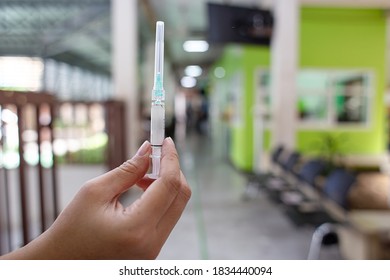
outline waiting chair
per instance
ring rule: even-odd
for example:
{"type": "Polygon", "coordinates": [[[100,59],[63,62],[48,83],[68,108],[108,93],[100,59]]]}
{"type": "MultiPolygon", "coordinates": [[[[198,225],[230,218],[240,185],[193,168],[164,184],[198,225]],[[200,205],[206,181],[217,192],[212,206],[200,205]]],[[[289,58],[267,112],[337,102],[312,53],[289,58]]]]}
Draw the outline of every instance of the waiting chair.
{"type": "Polygon", "coordinates": [[[271,155],[271,163],[275,164],[279,161],[280,161],[281,156],[283,152],[285,149],[283,145],[280,145],[276,147],[275,148],[271,155]]]}
{"type": "Polygon", "coordinates": [[[312,159],[303,164],[299,171],[300,172],[291,172],[296,177],[297,181],[294,187],[285,188],[283,192],[280,192],[279,196],[280,196],[279,200],[288,206],[296,205],[307,199],[306,199],[305,195],[308,196],[307,192],[304,188],[308,185],[312,188],[318,187],[316,183],[316,178],[321,174],[325,167],[325,165],[323,161],[316,159],[312,159]]]}
{"type": "Polygon", "coordinates": [[[325,168],[325,162],[319,159],[313,159],[304,164],[301,169],[296,175],[298,179],[308,184],[313,187],[317,188],[319,187],[317,183],[316,182],[316,178],[322,173],[325,168]]]}
{"type": "MultiPolygon", "coordinates": [[[[335,203],[335,207],[340,207],[343,209],[347,210],[347,197],[350,189],[356,180],[356,175],[344,169],[337,169],[330,174],[328,178],[324,187],[323,192],[327,199],[329,199],[335,203]]],[[[337,228],[337,224],[345,222],[332,218],[318,226],[313,234],[308,255],[308,259],[318,259],[319,257],[322,245],[329,245],[338,244],[337,228]]]]}
{"type": "Polygon", "coordinates": [[[322,189],[317,189],[315,198],[306,196],[302,192],[302,199],[290,204],[284,198],[283,201],[286,205],[286,213],[296,225],[309,225],[318,226],[324,223],[337,222],[323,207],[323,202],[330,202],[335,208],[346,209],[346,201],[349,190],[355,180],[355,175],[344,169],[340,168],[335,170],[326,178],[325,183],[322,189]]]}
{"type": "MultiPolygon", "coordinates": [[[[267,181],[276,176],[274,172],[271,167],[271,170],[268,172],[266,172],[258,174],[251,174],[248,178],[244,194],[243,196],[244,200],[248,199],[249,195],[251,189],[255,189],[257,191],[267,183],[267,181]]],[[[274,149],[271,154],[271,163],[274,167],[279,165],[282,157],[283,151],[285,150],[283,145],[279,145],[274,148],[274,149]]]]}
{"type": "Polygon", "coordinates": [[[301,154],[296,151],[292,151],[287,156],[285,160],[278,163],[281,170],[279,176],[273,178],[267,182],[266,187],[269,196],[272,200],[276,202],[280,202],[280,193],[287,190],[291,189],[295,183],[291,178],[295,178],[296,171],[296,167],[299,163],[301,158],[301,154]]]}
{"type": "Polygon", "coordinates": [[[337,204],[347,210],[347,197],[350,189],[353,184],[356,180],[356,175],[342,168],[340,168],[333,171],[328,177],[324,186],[323,192],[328,198],[337,203],[337,204]]]}
{"type": "Polygon", "coordinates": [[[279,164],[283,171],[287,173],[287,175],[296,173],[295,168],[301,158],[301,154],[300,153],[296,151],[292,151],[285,162],[279,162],[279,164]]]}

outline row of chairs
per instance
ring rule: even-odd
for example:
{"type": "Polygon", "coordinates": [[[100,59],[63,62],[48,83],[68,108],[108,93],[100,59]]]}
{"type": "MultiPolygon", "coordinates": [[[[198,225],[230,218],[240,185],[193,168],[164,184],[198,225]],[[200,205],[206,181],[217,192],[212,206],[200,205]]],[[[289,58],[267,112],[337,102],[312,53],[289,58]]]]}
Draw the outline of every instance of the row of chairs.
{"type": "Polygon", "coordinates": [[[312,240],[309,255],[310,260],[319,257],[321,245],[324,244],[328,245],[337,243],[338,240],[334,225],[338,223],[344,223],[344,214],[348,207],[347,199],[348,194],[356,179],[356,175],[352,172],[344,168],[340,167],[329,169],[328,163],[321,159],[314,158],[308,159],[303,159],[302,155],[296,151],[290,151],[281,146],[277,146],[273,151],[271,155],[272,171],[268,173],[260,175],[249,180],[257,180],[257,187],[266,190],[271,200],[282,205],[285,213],[297,226],[310,225],[316,227],[312,240]]]}

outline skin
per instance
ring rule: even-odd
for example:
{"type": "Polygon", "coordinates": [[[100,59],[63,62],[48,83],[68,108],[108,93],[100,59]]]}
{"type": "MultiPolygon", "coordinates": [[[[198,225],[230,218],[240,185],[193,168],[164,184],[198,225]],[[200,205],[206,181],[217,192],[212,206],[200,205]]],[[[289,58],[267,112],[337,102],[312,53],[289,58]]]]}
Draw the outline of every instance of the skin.
{"type": "Polygon", "coordinates": [[[149,167],[151,147],[149,142],[145,142],[140,148],[135,156],[116,168],[85,183],[68,206],[64,210],[49,229],[37,238],[25,246],[2,257],[0,259],[155,259],[181,215],[191,195],[191,191],[180,168],[178,156],[175,146],[171,138],[166,138],[163,143],[160,176],[157,180],[150,179],[145,175],[149,167]],[[119,198],[123,192],[136,185],[140,186],[145,192],[133,203],[126,207],[120,203],[119,198]]]}

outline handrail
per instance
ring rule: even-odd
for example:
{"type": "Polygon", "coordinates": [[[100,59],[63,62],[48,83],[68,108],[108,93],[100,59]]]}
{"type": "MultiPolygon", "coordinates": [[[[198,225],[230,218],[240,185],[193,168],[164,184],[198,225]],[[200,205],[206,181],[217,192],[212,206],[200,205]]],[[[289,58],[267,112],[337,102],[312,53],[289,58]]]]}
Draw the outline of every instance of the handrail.
{"type": "MultiPolygon", "coordinates": [[[[46,230],[50,222],[50,215],[52,221],[58,214],[58,206],[57,189],[56,170],[54,154],[52,152],[52,164],[49,168],[45,167],[49,172],[45,172],[41,162],[42,154],[41,146],[42,142],[42,133],[49,131],[49,139],[52,148],[54,139],[53,134],[53,126],[55,99],[52,95],[45,93],[6,91],[0,91],[0,116],[2,116],[1,129],[1,149],[3,153],[7,151],[7,137],[9,137],[7,130],[7,124],[2,115],[7,111],[11,112],[10,108],[14,108],[12,113],[16,115],[17,121],[15,124],[17,128],[17,139],[9,139],[18,142],[18,157],[19,163],[17,169],[19,184],[18,188],[20,205],[18,205],[20,215],[22,226],[22,244],[25,245],[32,239],[31,218],[30,214],[31,208],[29,195],[31,183],[27,178],[27,171],[28,165],[25,159],[25,139],[24,135],[27,129],[34,128],[37,137],[38,155],[37,167],[38,171],[39,207],[40,217],[40,232],[46,230]],[[42,123],[41,116],[42,107],[49,108],[45,113],[50,115],[48,122],[42,123]],[[34,124],[32,127],[27,127],[27,123],[34,124]],[[27,108],[35,108],[31,111],[27,108]],[[50,206],[48,202],[50,199],[50,206]]],[[[1,181],[4,182],[2,193],[5,197],[1,201],[5,203],[6,215],[2,220],[6,220],[8,237],[8,249],[0,248],[4,251],[10,251],[12,248],[13,238],[10,227],[11,223],[11,213],[13,209],[10,203],[9,169],[2,163],[0,176],[2,176],[1,181]]]]}
{"type": "MultiPolygon", "coordinates": [[[[0,254],[10,251],[16,246],[27,244],[36,235],[36,222],[31,219],[31,208],[39,204],[39,232],[45,231],[59,214],[59,203],[57,181],[57,169],[58,163],[54,148],[55,141],[64,135],[56,135],[61,129],[59,124],[63,123],[60,112],[63,105],[70,106],[72,113],[79,106],[85,106],[85,110],[87,126],[95,120],[89,115],[96,104],[102,111],[102,121],[105,126],[99,130],[107,135],[107,144],[97,152],[104,153],[99,156],[107,169],[111,169],[123,163],[127,159],[125,132],[126,126],[125,117],[125,107],[123,102],[114,100],[99,102],[85,101],[58,101],[53,94],[45,92],[28,92],[0,91],[0,208],[0,254]],[[13,125],[17,128],[18,135],[13,135],[12,145],[18,149],[13,153],[18,155],[19,164],[11,168],[4,162],[4,154],[8,148],[10,139],[7,139],[7,123],[1,120],[3,115],[10,112],[15,116],[13,125]],[[32,140],[37,147],[38,158],[33,164],[26,161],[26,135],[33,130],[36,137],[32,140]],[[43,144],[49,142],[50,164],[44,161],[43,154],[43,144]],[[16,222],[21,224],[22,233],[15,238],[15,228],[11,228],[16,222]],[[29,172],[35,172],[38,182],[31,182],[29,172]],[[15,206],[15,191],[14,185],[17,189],[18,201],[19,205],[15,206]],[[33,191],[39,192],[37,198],[33,201],[33,191]],[[13,175],[16,169],[18,177],[16,182],[13,175]],[[36,190],[34,188],[36,184],[38,186],[36,190]]],[[[75,114],[69,123],[70,129],[84,129],[78,127],[77,118],[75,114]]],[[[64,138],[62,142],[69,140],[64,138]]]]}

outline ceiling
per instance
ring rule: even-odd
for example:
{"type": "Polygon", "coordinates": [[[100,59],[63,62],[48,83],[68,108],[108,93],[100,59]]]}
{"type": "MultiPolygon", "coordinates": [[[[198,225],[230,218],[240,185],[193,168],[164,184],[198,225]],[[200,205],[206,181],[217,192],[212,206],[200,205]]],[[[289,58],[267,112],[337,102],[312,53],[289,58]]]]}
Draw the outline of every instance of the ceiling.
{"type": "Polygon", "coordinates": [[[15,55],[39,56],[45,58],[52,58],[95,71],[105,73],[110,73],[110,0],[0,0],[0,56],[15,55]]]}
{"type": "MultiPolygon", "coordinates": [[[[110,0],[0,0],[0,56],[37,56],[45,58],[51,58],[97,72],[109,75],[111,71],[111,40],[110,0]]],[[[218,57],[219,52],[218,48],[213,46],[205,53],[188,53],[184,52],[182,45],[186,39],[201,39],[206,37],[207,29],[206,2],[228,3],[251,6],[257,6],[268,0],[237,0],[233,1],[213,0],[199,0],[195,1],[183,0],[139,0],[139,22],[141,50],[143,45],[154,39],[154,21],[161,20],[165,22],[165,50],[167,58],[172,64],[175,72],[179,75],[183,66],[194,63],[208,65],[218,57]]]]}
{"type": "MultiPolygon", "coordinates": [[[[110,0],[0,0],[0,56],[19,55],[38,56],[46,58],[51,58],[94,71],[109,75],[111,71],[111,37],[110,0]]],[[[140,40],[141,47],[154,38],[154,24],[157,19],[165,22],[165,52],[167,57],[171,62],[177,75],[181,75],[182,67],[189,64],[202,64],[207,66],[217,58],[220,52],[217,46],[213,46],[205,53],[185,53],[182,47],[184,41],[190,39],[205,39],[208,27],[206,3],[211,2],[253,7],[271,8],[274,0],[138,0],[140,40]]],[[[334,5],[345,3],[349,5],[362,5],[369,4],[390,7],[390,0],[299,0],[306,3],[325,5],[323,3],[330,3],[334,5]]]]}

